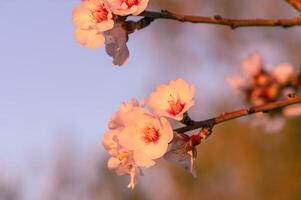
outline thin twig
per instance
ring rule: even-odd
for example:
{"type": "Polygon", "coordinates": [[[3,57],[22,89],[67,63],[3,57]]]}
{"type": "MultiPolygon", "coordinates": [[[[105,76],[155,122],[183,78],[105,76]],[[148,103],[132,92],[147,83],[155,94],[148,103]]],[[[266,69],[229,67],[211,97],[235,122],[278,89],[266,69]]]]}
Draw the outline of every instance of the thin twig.
{"type": "MultiPolygon", "coordinates": [[[[162,12],[149,11],[145,11],[139,15],[142,16],[147,17],[154,20],[159,19],[164,19],[175,20],[181,22],[201,23],[210,24],[222,25],[231,27],[233,29],[240,27],[281,27],[286,28],[301,25],[301,16],[293,17],[295,18],[273,19],[233,19],[225,18],[219,15],[216,15],[212,17],[177,14],[164,10],[160,11],[162,12]]],[[[289,1],[293,1],[295,0],[291,0],[289,1]]]]}
{"type": "Polygon", "coordinates": [[[245,109],[241,109],[236,111],[223,114],[214,118],[209,119],[201,121],[196,121],[194,124],[190,125],[180,128],[173,130],[176,132],[182,133],[193,130],[206,127],[212,127],[218,124],[231,120],[238,118],[256,113],[262,112],[266,112],[274,110],[290,105],[294,104],[301,103],[301,96],[295,96],[286,99],[275,102],[265,104],[257,106],[255,106],[245,109]]]}
{"type": "Polygon", "coordinates": [[[301,1],[299,0],[285,0],[285,1],[294,7],[297,11],[301,13],[301,1]]]}

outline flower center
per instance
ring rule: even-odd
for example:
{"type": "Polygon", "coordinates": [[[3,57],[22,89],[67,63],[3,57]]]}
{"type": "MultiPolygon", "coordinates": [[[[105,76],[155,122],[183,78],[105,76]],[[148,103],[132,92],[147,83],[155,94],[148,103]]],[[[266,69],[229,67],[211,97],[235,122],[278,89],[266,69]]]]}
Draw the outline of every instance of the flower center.
{"type": "Polygon", "coordinates": [[[149,144],[150,143],[154,143],[158,142],[159,138],[160,138],[160,134],[159,130],[153,127],[148,127],[144,130],[144,134],[143,138],[145,142],[149,144]]]}
{"type": "Polygon", "coordinates": [[[138,6],[138,5],[140,2],[140,0],[122,0],[121,4],[122,3],[124,3],[130,8],[133,6],[138,6]]]}
{"type": "Polygon", "coordinates": [[[168,109],[167,111],[170,115],[175,116],[179,114],[184,108],[185,107],[185,103],[181,103],[181,102],[178,98],[175,102],[175,99],[172,99],[168,101],[170,107],[169,111],[168,109]]]}
{"type": "Polygon", "coordinates": [[[108,19],[107,15],[108,17],[108,13],[109,13],[104,4],[100,5],[97,9],[93,10],[92,10],[91,14],[93,19],[96,23],[100,23],[107,20],[108,19]]]}
{"type": "Polygon", "coordinates": [[[123,152],[119,153],[117,157],[120,161],[125,160],[129,159],[128,158],[128,152],[123,152]]]}

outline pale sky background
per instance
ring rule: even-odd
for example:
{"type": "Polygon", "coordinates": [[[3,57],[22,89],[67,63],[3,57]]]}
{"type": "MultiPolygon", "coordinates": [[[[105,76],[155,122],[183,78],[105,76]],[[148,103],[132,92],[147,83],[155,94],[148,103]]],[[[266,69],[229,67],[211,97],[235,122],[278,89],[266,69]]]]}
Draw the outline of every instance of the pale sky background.
{"type": "MultiPolygon", "coordinates": [[[[162,70],[164,74],[160,73],[164,66],[164,60],[151,52],[152,48],[159,48],[150,42],[153,33],[152,26],[131,36],[129,43],[131,57],[128,64],[121,68],[116,67],[111,64],[111,58],[101,49],[93,50],[87,49],[78,44],[73,37],[74,27],[71,20],[72,9],[78,4],[79,0],[55,0],[51,1],[41,0],[12,0],[8,1],[0,1],[0,134],[0,166],[18,170],[28,165],[32,159],[40,159],[46,164],[58,140],[62,138],[66,141],[77,141],[81,147],[94,149],[100,153],[104,151],[99,143],[106,129],[106,125],[111,116],[118,108],[120,103],[133,97],[140,99],[145,97],[154,89],[155,85],[180,77],[186,78],[190,83],[195,83],[198,87],[198,97],[203,101],[197,102],[198,106],[204,108],[204,116],[209,113],[209,106],[231,96],[224,80],[224,76],[229,73],[224,67],[224,63],[216,57],[208,56],[213,50],[209,49],[210,42],[207,37],[200,38],[200,45],[194,45],[194,41],[186,35],[178,36],[182,39],[187,39],[187,44],[197,52],[196,60],[175,61],[175,69],[184,68],[186,72],[174,70],[168,71],[162,70]],[[203,60],[201,65],[206,67],[198,69],[199,60],[203,60]]],[[[245,43],[241,58],[259,48],[264,54],[267,59],[271,61],[270,48],[258,43],[255,49],[251,43],[245,43]]],[[[208,36],[210,31],[204,29],[198,31],[204,36],[208,36]]],[[[159,38],[156,43],[166,42],[169,38],[159,38]]],[[[190,29],[196,29],[197,26],[183,25],[190,29]]],[[[233,60],[238,66],[241,61],[233,60]]],[[[169,41],[174,43],[177,47],[177,41],[169,41]]],[[[273,55],[277,57],[277,53],[273,55]]]]}

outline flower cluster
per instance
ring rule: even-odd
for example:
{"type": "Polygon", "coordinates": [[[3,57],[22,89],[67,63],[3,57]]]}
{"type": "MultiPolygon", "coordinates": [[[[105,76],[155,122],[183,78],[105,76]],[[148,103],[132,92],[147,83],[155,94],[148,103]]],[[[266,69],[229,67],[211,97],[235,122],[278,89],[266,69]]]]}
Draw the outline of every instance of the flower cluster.
{"type": "Polygon", "coordinates": [[[109,130],[104,135],[102,142],[104,147],[111,157],[108,162],[108,168],[116,171],[116,175],[130,175],[131,178],[128,187],[132,188],[136,185],[138,176],[142,174],[142,168],[147,168],[153,166],[158,158],[163,157],[166,153],[168,161],[174,157],[177,161],[190,163],[189,169],[193,172],[190,157],[194,158],[195,149],[188,145],[191,141],[189,136],[180,138],[178,133],[174,133],[168,118],[174,119],[178,121],[182,120],[186,111],[194,104],[194,97],[196,89],[194,85],[190,85],[182,79],[178,79],[170,82],[168,84],[158,86],[154,92],[142,103],[134,99],[129,102],[122,103],[118,112],[113,115],[108,125],[109,130]]]}
{"type": "MultiPolygon", "coordinates": [[[[298,93],[301,89],[301,80],[300,78],[301,74],[296,71],[292,65],[288,64],[282,64],[274,68],[269,69],[265,66],[262,57],[258,52],[249,56],[242,64],[243,71],[243,75],[236,75],[232,76],[227,79],[230,86],[243,95],[245,103],[252,105],[258,105],[276,101],[289,95],[298,93]]],[[[259,120],[255,120],[255,124],[264,125],[267,131],[271,132],[275,132],[283,127],[285,120],[283,116],[289,117],[292,116],[301,116],[301,106],[297,105],[295,106],[291,106],[275,111],[271,112],[267,115],[259,114],[255,115],[259,120]]]]}
{"type": "Polygon", "coordinates": [[[149,0],[84,0],[74,9],[73,14],[73,21],[76,26],[75,37],[79,43],[83,45],[88,48],[95,48],[102,47],[105,43],[107,52],[113,59],[113,63],[116,65],[120,65],[124,64],[127,60],[129,56],[129,52],[126,43],[128,39],[128,34],[127,30],[123,26],[123,21],[119,20],[118,16],[138,15],[146,9],[149,0]]]}

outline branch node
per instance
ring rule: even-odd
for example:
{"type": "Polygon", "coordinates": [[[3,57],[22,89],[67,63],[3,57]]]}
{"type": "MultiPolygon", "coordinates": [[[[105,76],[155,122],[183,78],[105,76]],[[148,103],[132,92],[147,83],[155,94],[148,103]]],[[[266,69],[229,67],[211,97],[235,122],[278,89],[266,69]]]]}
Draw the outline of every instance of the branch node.
{"type": "MultiPolygon", "coordinates": [[[[175,20],[181,22],[200,23],[220,25],[227,26],[233,29],[240,27],[280,27],[287,28],[301,25],[301,17],[300,13],[297,17],[290,18],[272,19],[236,19],[224,18],[220,15],[215,15],[211,17],[203,16],[186,15],[173,13],[167,10],[161,10],[161,12],[147,11],[142,12],[139,16],[142,16],[151,18],[155,20],[156,19],[162,19],[175,20]]],[[[298,5],[300,4],[300,10],[301,8],[301,2],[299,2],[298,5]]],[[[296,3],[296,0],[292,0],[295,1],[296,3]]]]}
{"type": "Polygon", "coordinates": [[[220,21],[224,19],[219,15],[215,15],[213,18],[218,21],[220,21]]]}
{"type": "Polygon", "coordinates": [[[166,10],[161,10],[161,13],[165,15],[173,15],[170,11],[166,10]]]}
{"type": "Polygon", "coordinates": [[[195,123],[194,120],[193,120],[189,117],[188,112],[185,112],[183,115],[183,120],[182,118],[181,123],[185,124],[186,125],[193,125],[195,123]]]}
{"type": "Polygon", "coordinates": [[[248,109],[247,112],[248,114],[252,114],[256,112],[256,109],[253,107],[252,107],[248,109]]]}

